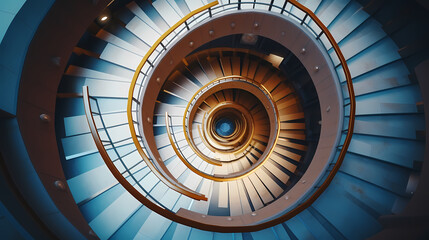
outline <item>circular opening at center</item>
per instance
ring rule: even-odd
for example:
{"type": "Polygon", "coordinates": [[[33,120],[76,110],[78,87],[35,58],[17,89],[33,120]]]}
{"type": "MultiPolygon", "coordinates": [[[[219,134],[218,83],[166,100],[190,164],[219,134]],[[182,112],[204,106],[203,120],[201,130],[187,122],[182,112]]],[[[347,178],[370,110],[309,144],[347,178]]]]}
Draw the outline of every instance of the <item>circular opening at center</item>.
{"type": "Polygon", "coordinates": [[[216,132],[219,136],[226,137],[230,135],[234,132],[236,127],[234,121],[228,118],[223,117],[217,120],[215,128],[216,132]]]}

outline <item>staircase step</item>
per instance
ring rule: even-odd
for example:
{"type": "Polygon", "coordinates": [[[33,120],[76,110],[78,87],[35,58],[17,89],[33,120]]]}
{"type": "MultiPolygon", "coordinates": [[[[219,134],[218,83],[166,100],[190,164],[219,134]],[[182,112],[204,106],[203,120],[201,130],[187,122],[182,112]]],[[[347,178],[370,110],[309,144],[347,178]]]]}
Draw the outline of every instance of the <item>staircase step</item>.
{"type": "Polygon", "coordinates": [[[244,188],[251,201],[252,206],[254,210],[256,210],[261,208],[265,205],[264,204],[262,201],[262,200],[258,194],[258,189],[257,191],[249,178],[243,178],[242,180],[244,188]]]}
{"type": "Polygon", "coordinates": [[[307,8],[313,12],[317,11],[316,10],[319,6],[322,1],[323,0],[301,0],[300,3],[307,7],[307,8]]]}
{"type": "Polygon", "coordinates": [[[192,11],[204,6],[204,3],[200,0],[185,0],[186,3],[189,9],[192,11]]]}
{"type": "Polygon", "coordinates": [[[371,215],[366,212],[343,194],[343,193],[333,188],[329,187],[319,199],[313,204],[315,209],[347,239],[363,239],[368,237],[381,230],[381,226],[377,220],[371,215]],[[338,209],[347,209],[347,211],[338,211],[338,209]],[[335,204],[332,204],[332,199],[335,199],[335,204]],[[356,231],[356,229],[360,229],[360,231],[356,231]]]}
{"type": "MultiPolygon", "coordinates": [[[[355,96],[359,96],[365,94],[373,92],[381,91],[397,87],[406,85],[411,84],[409,77],[408,71],[405,65],[401,62],[394,62],[387,65],[353,79],[353,85],[355,93],[355,96]]],[[[343,85],[343,93],[345,97],[348,97],[348,93],[346,85],[343,85]]]]}
{"type": "Polygon", "coordinates": [[[66,179],[70,179],[100,166],[105,164],[104,163],[104,162],[98,152],[96,153],[95,153],[84,156],[79,157],[69,161],[63,161],[62,164],[63,166],[66,179]]]}
{"type": "Polygon", "coordinates": [[[285,229],[282,224],[280,224],[275,226],[274,225],[273,230],[274,230],[276,234],[278,239],[287,240],[293,239],[289,236],[289,235],[287,231],[285,229]]]}
{"type": "Polygon", "coordinates": [[[151,212],[145,221],[140,223],[141,226],[137,233],[135,237],[137,239],[161,239],[171,223],[171,220],[169,220],[154,212],[151,212]]]}
{"type": "Polygon", "coordinates": [[[291,238],[292,239],[316,239],[317,236],[312,235],[312,232],[310,231],[311,227],[309,225],[308,227],[296,217],[295,217],[284,223],[283,224],[283,225],[291,238]]]}
{"type": "Polygon", "coordinates": [[[151,47],[161,35],[160,33],[159,33],[144,22],[139,18],[138,17],[134,17],[126,26],[127,29],[137,36],[147,44],[151,47]]]}
{"type": "MultiPolygon", "coordinates": [[[[390,38],[385,38],[360,53],[347,61],[352,78],[359,76],[365,73],[397,60],[400,59],[400,55],[397,52],[397,48],[394,42],[390,38]]],[[[337,69],[338,73],[343,71],[341,65],[337,69]]],[[[345,80],[342,75],[338,75],[340,76],[340,81],[344,82],[345,80]]]]}
{"type": "Polygon", "coordinates": [[[370,183],[350,175],[340,172],[336,176],[337,180],[333,182],[333,185],[341,191],[343,191],[357,199],[367,206],[370,210],[374,216],[380,216],[390,214],[394,211],[395,206],[397,202],[401,197],[387,190],[381,188],[376,185],[370,183]]]}
{"type": "Polygon", "coordinates": [[[93,139],[90,133],[79,135],[61,139],[62,146],[64,151],[64,153],[66,160],[68,160],[81,156],[92,153],[97,152],[97,148],[96,147],[93,139]]]}
{"type": "MultiPolygon", "coordinates": [[[[186,15],[191,11],[185,1],[186,0],[174,0],[174,1],[180,9],[180,10],[184,16],[185,15],[186,15]]],[[[171,3],[172,0],[170,0],[171,3]]]]}
{"type": "Polygon", "coordinates": [[[194,240],[209,239],[213,239],[214,232],[200,230],[193,227],[188,238],[188,240],[194,240]]]}
{"type": "Polygon", "coordinates": [[[310,205],[310,207],[303,211],[298,215],[299,220],[304,223],[306,227],[310,230],[313,236],[317,236],[317,238],[324,239],[346,239],[340,234],[334,234],[339,231],[337,230],[336,230],[334,226],[327,221],[324,217],[320,215],[320,213],[317,215],[313,213],[317,211],[312,207],[310,205]]]}
{"type": "Polygon", "coordinates": [[[272,228],[268,228],[266,229],[254,232],[251,232],[251,236],[252,236],[254,240],[272,239],[278,239],[277,235],[273,230],[272,228]]]}
{"type": "Polygon", "coordinates": [[[74,194],[73,196],[75,200],[78,204],[83,201],[98,193],[98,192],[102,192],[112,186],[117,182],[116,180],[104,164],[101,166],[96,168],[92,170],[80,175],[70,179],[69,178],[67,182],[70,189],[74,194]],[[81,187],[84,183],[86,187],[83,189],[81,187]]]}
{"type": "MultiPolygon", "coordinates": [[[[322,21],[325,26],[329,26],[329,25],[348,4],[350,0],[324,0],[326,1],[322,1],[316,12],[315,12],[318,18],[322,21]]],[[[314,22],[310,22],[310,27],[314,29],[318,29],[318,28],[314,22]]]]}
{"type": "MultiPolygon", "coordinates": [[[[100,56],[100,59],[119,65],[131,70],[135,70],[140,63],[143,57],[127,50],[110,43],[108,43],[104,49],[100,56]]],[[[131,78],[130,81],[131,83],[131,78]]]]}
{"type": "Polygon", "coordinates": [[[79,208],[85,218],[88,222],[90,222],[96,218],[101,212],[109,206],[120,196],[125,193],[125,190],[119,183],[115,184],[115,185],[103,192],[98,194],[88,201],[85,201],[83,204],[79,205],[79,208]]]}
{"type": "MultiPolygon", "coordinates": [[[[160,35],[164,32],[161,27],[154,23],[154,22],[142,9],[135,1],[128,3],[127,7],[132,13],[146,23],[146,25],[153,29],[155,31],[160,35]]],[[[133,18],[131,16],[130,20],[133,18]]],[[[128,23],[129,21],[128,21],[124,23],[128,23]]]]}
{"type": "Polygon", "coordinates": [[[152,211],[149,209],[141,205],[141,206],[119,229],[109,238],[113,240],[118,240],[125,239],[136,236],[138,231],[140,228],[142,223],[147,219],[149,215],[152,211]]]}
{"type": "Polygon", "coordinates": [[[130,194],[127,191],[118,198],[107,208],[93,220],[89,224],[94,231],[97,232],[98,237],[102,239],[106,239],[110,237],[127,219],[129,217],[141,206],[141,203],[137,200],[130,194]],[[121,211],[117,211],[120,207],[121,211]]]}
{"type": "MultiPolygon", "coordinates": [[[[373,19],[369,19],[362,24],[352,32],[339,43],[339,47],[340,47],[345,59],[349,59],[379,41],[387,35],[382,31],[381,26],[377,21],[373,19]]],[[[339,65],[339,61],[334,52],[330,50],[331,54],[330,54],[333,61],[335,65],[339,65]]]]}
{"type": "Polygon", "coordinates": [[[373,136],[359,135],[355,135],[352,140],[348,151],[380,160],[397,165],[409,168],[413,168],[414,162],[419,160],[417,159],[422,159],[422,153],[423,143],[410,140],[406,140],[373,136]]]}
{"type": "Polygon", "coordinates": [[[169,26],[167,22],[163,17],[150,2],[146,1],[136,1],[137,4],[144,12],[154,24],[162,30],[161,34],[169,29],[169,26]]]}
{"type": "MultiPolygon", "coordinates": [[[[387,90],[381,92],[377,92],[362,96],[356,98],[357,107],[356,112],[356,116],[365,115],[369,115],[398,114],[402,114],[417,113],[416,102],[420,102],[420,97],[417,93],[418,93],[418,86],[411,85],[387,90]]],[[[346,108],[346,116],[348,116],[349,105],[346,108]]]]}
{"type": "Polygon", "coordinates": [[[136,54],[140,56],[144,56],[149,49],[151,47],[145,43],[130,31],[119,24],[110,24],[106,27],[97,32],[96,36],[101,39],[105,41],[127,50],[136,54]]]}
{"type": "Polygon", "coordinates": [[[351,154],[347,156],[347,161],[344,162],[341,168],[341,171],[371,183],[402,196],[408,196],[409,194],[406,190],[408,181],[410,177],[410,170],[379,161],[376,161],[360,155],[351,154]],[[392,177],[387,178],[386,176],[396,176],[392,177]]]}
{"type": "Polygon", "coordinates": [[[169,26],[170,27],[177,23],[181,18],[182,18],[170,4],[167,0],[159,0],[153,2],[152,5],[161,16],[163,16],[163,18],[167,23],[169,26]]]}
{"type": "Polygon", "coordinates": [[[342,40],[359,26],[366,20],[368,19],[369,15],[363,10],[361,5],[357,2],[351,1],[347,6],[342,12],[329,27],[330,32],[334,37],[337,42],[339,42],[342,40]]]}
{"type": "Polygon", "coordinates": [[[360,134],[371,135],[388,137],[403,138],[414,140],[417,140],[417,131],[424,131],[424,121],[420,115],[389,115],[387,116],[359,116],[355,118],[355,125],[354,134],[360,134]]]}

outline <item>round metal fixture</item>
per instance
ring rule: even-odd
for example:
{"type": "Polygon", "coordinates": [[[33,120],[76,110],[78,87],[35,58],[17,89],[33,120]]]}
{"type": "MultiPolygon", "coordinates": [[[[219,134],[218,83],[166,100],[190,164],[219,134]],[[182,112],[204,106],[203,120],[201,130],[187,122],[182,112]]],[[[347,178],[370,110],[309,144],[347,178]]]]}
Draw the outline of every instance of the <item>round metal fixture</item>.
{"type": "Polygon", "coordinates": [[[38,117],[44,122],[50,122],[51,118],[49,115],[44,113],[45,114],[42,114],[38,117]]]}
{"type": "Polygon", "coordinates": [[[66,188],[66,186],[64,182],[59,180],[57,180],[54,182],[54,186],[59,190],[60,190],[64,191],[66,188]]]}

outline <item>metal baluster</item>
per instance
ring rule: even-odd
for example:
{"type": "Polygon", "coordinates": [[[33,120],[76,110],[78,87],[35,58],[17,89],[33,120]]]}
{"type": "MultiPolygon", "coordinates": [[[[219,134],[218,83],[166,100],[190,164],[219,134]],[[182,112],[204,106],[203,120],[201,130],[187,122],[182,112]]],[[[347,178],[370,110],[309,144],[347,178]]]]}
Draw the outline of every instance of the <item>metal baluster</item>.
{"type": "Polygon", "coordinates": [[[308,15],[307,13],[303,19],[302,18],[301,25],[303,25],[303,24],[308,16],[308,15]]]}
{"type": "Polygon", "coordinates": [[[132,100],[139,104],[140,102],[134,97],[132,97],[132,100]]]}
{"type": "Polygon", "coordinates": [[[268,10],[268,11],[272,11],[271,10],[273,6],[274,0],[271,0],[268,10]]]}
{"type": "Polygon", "coordinates": [[[282,15],[285,10],[285,8],[288,2],[288,0],[285,0],[285,1],[282,8],[281,13],[282,15]]]}
{"type": "Polygon", "coordinates": [[[316,40],[319,40],[322,35],[324,34],[323,29],[316,38],[316,40]]]}
{"type": "Polygon", "coordinates": [[[164,48],[162,49],[167,50],[164,44],[161,42],[160,45],[164,48]]]}
{"type": "Polygon", "coordinates": [[[147,61],[147,62],[153,69],[154,65],[148,60],[147,61]]]}

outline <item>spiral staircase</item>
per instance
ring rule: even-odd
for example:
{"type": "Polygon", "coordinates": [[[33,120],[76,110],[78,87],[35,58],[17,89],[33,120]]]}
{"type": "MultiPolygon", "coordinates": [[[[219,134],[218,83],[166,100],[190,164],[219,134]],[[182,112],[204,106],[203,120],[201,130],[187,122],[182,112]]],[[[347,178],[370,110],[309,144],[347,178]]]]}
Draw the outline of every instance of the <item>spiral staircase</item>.
{"type": "MultiPolygon", "coordinates": [[[[425,151],[425,127],[423,86],[409,69],[412,58],[403,53],[408,49],[399,49],[392,30],[379,22],[386,16],[377,13],[383,1],[328,0],[202,1],[186,0],[122,1],[106,3],[93,2],[102,12],[78,39],[68,59],[50,59],[61,71],[49,102],[53,113],[40,115],[42,132],[49,124],[52,137],[46,147],[58,149],[59,161],[44,169],[43,185],[51,181],[50,189],[60,199],[56,203],[67,218],[77,213],[81,214],[71,221],[81,232],[59,230],[51,234],[60,238],[141,239],[365,239],[374,236],[379,239],[389,236],[385,229],[407,226],[407,219],[424,229],[428,222],[424,214],[418,218],[394,218],[411,207],[414,194],[425,185],[422,169],[425,151]],[[64,179],[45,173],[55,168],[63,172],[64,179]]],[[[41,227],[50,229],[56,223],[42,218],[41,227]]],[[[20,131],[34,131],[29,121],[20,131]]],[[[423,238],[429,233],[416,231],[416,237],[423,238]]],[[[24,104],[17,116],[28,114],[24,104]]],[[[30,84],[25,86],[28,92],[39,88],[30,84]]],[[[40,142],[34,145],[44,150],[44,142],[40,142]]],[[[32,142],[23,134],[26,145],[32,142]]],[[[8,163],[1,168],[13,168],[8,163]]]]}

